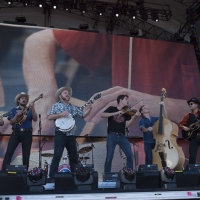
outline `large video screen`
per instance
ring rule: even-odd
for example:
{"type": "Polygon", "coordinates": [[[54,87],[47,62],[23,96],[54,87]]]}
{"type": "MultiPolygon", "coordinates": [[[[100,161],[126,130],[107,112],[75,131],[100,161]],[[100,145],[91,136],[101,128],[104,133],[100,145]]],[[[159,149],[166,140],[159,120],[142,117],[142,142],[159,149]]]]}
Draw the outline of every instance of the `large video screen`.
{"type": "MultiPolygon", "coordinates": [[[[89,115],[84,119],[76,119],[76,136],[84,136],[88,134],[92,136],[107,137],[107,119],[99,117],[102,112],[111,105],[117,105],[116,99],[119,94],[127,94],[129,97],[129,105],[137,110],[144,104],[148,106],[152,116],[158,116],[160,109],[160,99],[161,89],[165,88],[167,92],[167,96],[165,100],[168,117],[172,122],[178,123],[189,110],[187,100],[193,97],[200,98],[199,90],[200,86],[200,79],[198,67],[193,45],[189,44],[154,40],[143,38],[101,34],[97,33],[70,30],[50,29],[46,29],[33,27],[15,26],[0,24],[0,115],[8,112],[15,106],[14,101],[16,95],[22,92],[28,93],[30,102],[36,100],[41,94],[44,96],[35,102],[35,108],[38,115],[41,115],[41,123],[42,127],[41,134],[44,136],[53,136],[55,126],[54,121],[47,120],[47,114],[51,107],[56,102],[55,95],[58,88],[69,85],[72,89],[72,96],[70,102],[75,105],[80,107],[90,100],[100,94],[101,97],[95,100],[93,104],[93,108],[89,115]]],[[[131,127],[129,131],[129,137],[142,138],[143,136],[138,125],[139,117],[131,127]]],[[[0,129],[1,134],[11,134],[12,130],[8,120],[4,118],[5,124],[0,129]]],[[[33,135],[38,135],[39,125],[38,121],[33,124],[33,135]]],[[[6,144],[2,142],[1,151],[1,158],[4,155],[6,144]]]]}

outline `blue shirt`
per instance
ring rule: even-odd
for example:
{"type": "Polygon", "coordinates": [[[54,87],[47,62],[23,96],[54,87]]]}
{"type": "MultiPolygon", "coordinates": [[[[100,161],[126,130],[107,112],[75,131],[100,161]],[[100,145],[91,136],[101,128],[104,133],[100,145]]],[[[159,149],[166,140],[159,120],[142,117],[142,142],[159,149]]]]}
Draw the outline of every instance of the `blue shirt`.
{"type": "MultiPolygon", "coordinates": [[[[159,118],[160,117],[152,117],[151,115],[150,119],[143,117],[140,119],[139,124],[140,130],[142,127],[146,128],[153,127],[153,126],[159,118]]],[[[153,137],[152,131],[146,131],[148,132],[143,132],[143,136],[144,142],[149,143],[154,143],[155,141],[153,137]]]]}
{"type": "MultiPolygon", "coordinates": [[[[32,129],[32,119],[33,119],[32,115],[32,111],[33,110],[29,109],[27,116],[25,120],[21,125],[17,124],[13,124],[12,127],[12,129],[17,128],[32,129]]],[[[19,107],[15,107],[17,108],[13,108],[11,111],[12,113],[13,114],[9,115],[8,120],[9,120],[15,117],[15,116],[17,112],[17,110],[21,110],[21,108],[19,107]]]]}

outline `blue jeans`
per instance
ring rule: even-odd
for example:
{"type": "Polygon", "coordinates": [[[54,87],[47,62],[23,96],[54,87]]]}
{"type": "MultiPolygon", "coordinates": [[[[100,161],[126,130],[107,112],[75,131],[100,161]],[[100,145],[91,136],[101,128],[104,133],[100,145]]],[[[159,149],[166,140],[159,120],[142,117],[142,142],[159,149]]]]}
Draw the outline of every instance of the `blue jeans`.
{"type": "Polygon", "coordinates": [[[71,172],[73,172],[75,168],[75,165],[78,164],[78,160],[76,142],[75,137],[74,135],[68,136],[62,132],[61,131],[57,131],[55,132],[54,149],[54,154],[50,168],[50,172],[49,174],[50,178],[54,178],[56,172],[58,172],[59,163],[61,159],[64,149],[65,148],[67,149],[69,157],[70,163],[70,168],[71,172]]]}
{"type": "Polygon", "coordinates": [[[116,145],[119,145],[122,150],[125,154],[127,160],[126,166],[129,168],[133,169],[133,155],[132,151],[131,146],[126,136],[125,135],[121,135],[119,136],[114,133],[111,132],[107,137],[107,147],[106,145],[107,150],[106,161],[105,160],[104,172],[111,172],[111,165],[114,154],[114,152],[116,145]]]}
{"type": "Polygon", "coordinates": [[[21,132],[15,131],[15,134],[14,131],[10,137],[7,148],[4,158],[2,166],[2,170],[6,170],[6,165],[10,165],[12,157],[16,149],[20,142],[21,144],[22,142],[22,155],[23,165],[27,165],[27,171],[29,167],[29,160],[31,147],[32,141],[32,131],[21,132]]]}
{"type": "Polygon", "coordinates": [[[155,146],[155,143],[148,143],[144,142],[144,146],[145,156],[145,164],[150,165],[148,164],[152,164],[152,150],[155,146]]]}

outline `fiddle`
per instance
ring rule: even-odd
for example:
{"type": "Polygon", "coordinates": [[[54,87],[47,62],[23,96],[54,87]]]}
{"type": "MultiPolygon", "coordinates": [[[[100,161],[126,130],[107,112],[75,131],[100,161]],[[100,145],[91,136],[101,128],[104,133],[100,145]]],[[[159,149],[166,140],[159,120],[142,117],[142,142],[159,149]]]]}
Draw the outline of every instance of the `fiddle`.
{"type": "Polygon", "coordinates": [[[131,108],[131,107],[126,106],[122,108],[121,111],[125,113],[122,113],[130,116],[136,115],[134,114],[138,111],[136,110],[131,108]]]}
{"type": "Polygon", "coordinates": [[[120,110],[125,113],[122,114],[126,114],[130,116],[134,116],[136,114],[137,110],[135,109],[133,109],[133,107],[142,101],[143,101],[143,99],[139,101],[131,107],[125,106],[120,110]]]}

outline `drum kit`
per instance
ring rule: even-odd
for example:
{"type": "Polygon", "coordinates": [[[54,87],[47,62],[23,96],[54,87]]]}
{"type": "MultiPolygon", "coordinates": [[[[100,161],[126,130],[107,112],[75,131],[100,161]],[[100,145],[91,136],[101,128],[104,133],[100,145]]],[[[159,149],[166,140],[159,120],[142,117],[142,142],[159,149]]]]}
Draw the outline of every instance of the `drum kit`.
{"type": "MultiPolygon", "coordinates": [[[[90,152],[92,150],[92,146],[87,146],[85,147],[84,147],[79,150],[78,151],[78,164],[86,164],[87,160],[91,159],[90,158],[90,157],[85,155],[85,154],[90,152]],[[81,157],[80,155],[81,153],[81,157]]],[[[46,169],[47,174],[47,178],[49,178],[50,166],[50,159],[55,155],[51,153],[42,153],[41,156],[47,158],[47,160],[45,160],[44,167],[45,171],[46,169]]],[[[58,172],[71,172],[70,167],[69,163],[68,165],[67,162],[68,156],[65,155],[63,158],[63,164],[58,167],[58,172]]]]}

